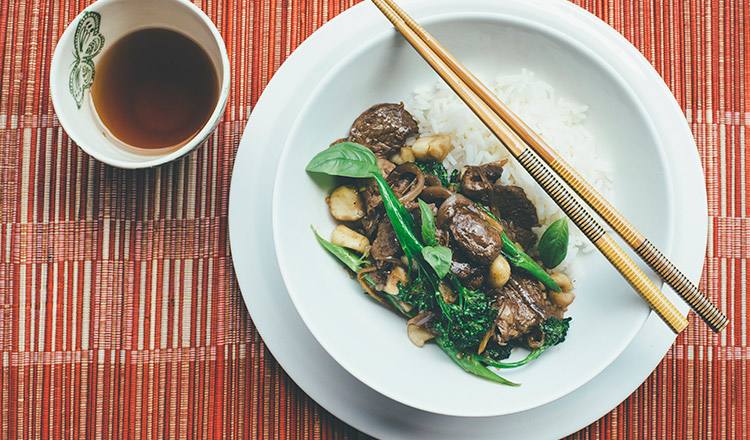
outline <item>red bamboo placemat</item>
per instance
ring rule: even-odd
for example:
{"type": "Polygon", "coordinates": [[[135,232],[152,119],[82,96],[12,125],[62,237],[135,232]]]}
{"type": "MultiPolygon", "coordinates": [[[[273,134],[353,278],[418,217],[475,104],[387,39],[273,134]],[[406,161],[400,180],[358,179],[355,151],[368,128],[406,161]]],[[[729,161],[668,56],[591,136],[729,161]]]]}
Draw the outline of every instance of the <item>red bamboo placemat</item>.
{"type": "MultiPolygon", "coordinates": [[[[49,63],[57,40],[66,26],[89,2],[1,0],[0,7],[1,76],[0,121],[0,438],[333,438],[365,437],[321,409],[292,383],[265,348],[245,310],[233,273],[227,234],[228,195],[233,159],[249,112],[278,66],[311,33],[357,0],[252,1],[238,2],[207,0],[197,4],[214,20],[226,41],[233,70],[232,88],[225,118],[207,144],[184,159],[156,169],[137,171],[115,170],[88,157],[74,146],[58,124],[49,97],[49,63]]],[[[666,1],[578,0],[578,4],[603,19],[630,40],[654,65],[678,100],[694,133],[705,172],[709,206],[709,244],[700,287],[729,315],[732,324],[719,336],[694,319],[647,381],[632,396],[606,416],[572,437],[577,438],[649,438],[743,439],[750,436],[748,388],[749,366],[747,299],[750,244],[747,183],[750,110],[748,103],[748,3],[744,1],[666,1]]]]}

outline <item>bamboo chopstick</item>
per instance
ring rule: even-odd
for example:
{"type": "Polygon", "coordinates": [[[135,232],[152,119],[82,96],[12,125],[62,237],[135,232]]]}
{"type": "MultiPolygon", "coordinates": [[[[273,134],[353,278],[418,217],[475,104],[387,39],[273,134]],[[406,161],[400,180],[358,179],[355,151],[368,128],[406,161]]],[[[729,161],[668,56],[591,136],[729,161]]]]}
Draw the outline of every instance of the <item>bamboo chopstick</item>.
{"type": "Polygon", "coordinates": [[[536,133],[531,129],[516,115],[493,93],[459,62],[413,19],[409,16],[392,0],[382,0],[422,40],[441,58],[443,62],[463,80],[518,136],[590,206],[604,219],[645,262],[685,300],[702,320],[715,332],[721,332],[728,324],[728,318],[691,282],[642,234],[568,164],[536,133]]]}
{"type": "MultiPolygon", "coordinates": [[[[392,0],[371,0],[375,4],[414,48],[482,121],[503,143],[511,153],[589,239],[676,334],[687,328],[688,322],[603,229],[578,203],[511,128],[493,110],[488,104],[484,95],[494,95],[485,88],[481,88],[476,92],[465,83],[466,69],[454,71],[428,42],[441,51],[447,53],[437,42],[399,8],[398,10],[412,22],[414,26],[421,30],[420,35],[391,7],[395,5],[392,0]],[[419,36],[424,34],[424,40],[419,36]]],[[[461,66],[452,56],[448,55],[455,65],[461,66]]],[[[474,83],[480,83],[470,73],[474,83]]]]}

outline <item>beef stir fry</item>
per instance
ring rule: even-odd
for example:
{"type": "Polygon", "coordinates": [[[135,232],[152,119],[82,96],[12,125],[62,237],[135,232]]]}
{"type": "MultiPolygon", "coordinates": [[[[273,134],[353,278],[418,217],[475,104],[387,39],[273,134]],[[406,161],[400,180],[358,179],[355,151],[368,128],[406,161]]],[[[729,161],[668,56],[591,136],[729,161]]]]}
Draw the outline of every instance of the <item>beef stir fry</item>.
{"type": "MultiPolygon", "coordinates": [[[[467,371],[498,382],[515,385],[484,367],[510,368],[522,365],[537,357],[547,348],[564,340],[570,318],[562,317],[574,298],[571,282],[563,273],[551,274],[525,252],[534,252],[538,238],[531,228],[540,226],[536,209],[521,187],[501,183],[504,163],[490,163],[479,166],[467,166],[449,173],[441,163],[452,149],[450,136],[419,136],[418,125],[402,104],[378,104],[365,111],[354,121],[348,138],[339,140],[312,160],[307,170],[341,176],[341,183],[327,198],[330,213],[339,222],[329,242],[318,236],[320,243],[352,270],[364,290],[377,301],[408,318],[407,333],[410,340],[420,347],[432,339],[457,363],[467,371]],[[502,362],[516,345],[532,349],[532,353],[520,362],[502,362]]],[[[567,247],[567,225],[564,246],[567,247]]]]}

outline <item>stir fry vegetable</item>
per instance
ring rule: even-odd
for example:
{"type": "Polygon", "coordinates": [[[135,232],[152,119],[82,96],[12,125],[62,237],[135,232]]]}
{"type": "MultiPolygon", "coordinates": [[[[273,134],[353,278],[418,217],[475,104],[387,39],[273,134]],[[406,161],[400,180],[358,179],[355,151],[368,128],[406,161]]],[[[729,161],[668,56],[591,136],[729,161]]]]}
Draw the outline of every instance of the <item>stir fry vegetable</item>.
{"type": "MultiPolygon", "coordinates": [[[[418,198],[421,229],[417,229],[414,217],[399,200],[377,167],[377,158],[367,147],[351,142],[343,142],[325,150],[314,157],[305,169],[309,172],[318,172],[338,176],[374,179],[383,202],[386,214],[413,274],[407,282],[399,282],[397,295],[374,291],[375,281],[366,273],[370,264],[365,258],[323,239],[315,232],[316,237],[322,246],[354,272],[367,292],[377,300],[408,318],[413,318],[419,313],[430,313],[429,329],[436,333],[435,343],[465,371],[496,382],[514,386],[518,385],[492,372],[486,366],[508,368],[523,365],[538,357],[544,350],[564,340],[570,318],[561,321],[554,318],[549,319],[541,326],[546,338],[543,346],[535,350],[522,361],[511,363],[503,363],[498,361],[509,354],[506,348],[489,349],[481,355],[498,314],[493,306],[495,299],[481,292],[466,288],[450,270],[453,256],[450,248],[439,245],[433,211],[427,203],[418,198]],[[448,302],[444,296],[446,290],[456,297],[448,302]]],[[[513,267],[524,269],[550,289],[559,292],[560,288],[550,276],[502,232],[502,254],[513,267]]],[[[422,170],[436,174],[445,186],[449,186],[456,176],[448,179],[447,171],[438,161],[429,165],[421,165],[422,170]]],[[[498,222],[488,209],[480,205],[483,210],[498,222]]]]}
{"type": "Polygon", "coordinates": [[[562,320],[552,317],[540,326],[545,336],[545,341],[542,346],[534,350],[522,360],[516,362],[508,363],[497,362],[487,359],[482,361],[487,365],[499,368],[515,368],[526,364],[537,358],[548,348],[564,342],[568,331],[571,318],[566,318],[562,320]]]}
{"type": "Polygon", "coordinates": [[[455,170],[449,175],[447,170],[441,162],[435,161],[429,161],[427,162],[419,162],[417,165],[424,173],[433,174],[439,179],[444,188],[448,188],[451,184],[455,184],[458,180],[459,171],[455,170]]]}
{"type": "Polygon", "coordinates": [[[439,337],[435,339],[438,346],[459,366],[465,371],[483,378],[506,385],[513,386],[519,386],[520,384],[510,381],[494,373],[486,368],[486,363],[484,363],[484,358],[473,354],[466,354],[461,352],[453,345],[443,337],[439,337]]]}
{"type": "Polygon", "coordinates": [[[472,291],[462,286],[452,274],[446,277],[450,268],[451,250],[441,246],[424,246],[416,238],[411,227],[411,215],[398,200],[381,175],[376,175],[375,179],[381,192],[386,211],[393,226],[397,237],[408,259],[417,263],[418,277],[406,288],[402,289],[399,296],[402,301],[416,306],[421,310],[434,311],[438,308],[442,313],[434,326],[446,337],[447,341],[460,348],[469,348],[478,345],[491,326],[498,312],[492,308],[492,300],[481,293],[472,291]],[[457,301],[451,304],[446,303],[439,289],[439,284],[445,276],[452,291],[457,295],[457,301]],[[422,294],[425,292],[433,292],[432,296],[422,294]],[[434,254],[428,251],[434,248],[434,254]]]}

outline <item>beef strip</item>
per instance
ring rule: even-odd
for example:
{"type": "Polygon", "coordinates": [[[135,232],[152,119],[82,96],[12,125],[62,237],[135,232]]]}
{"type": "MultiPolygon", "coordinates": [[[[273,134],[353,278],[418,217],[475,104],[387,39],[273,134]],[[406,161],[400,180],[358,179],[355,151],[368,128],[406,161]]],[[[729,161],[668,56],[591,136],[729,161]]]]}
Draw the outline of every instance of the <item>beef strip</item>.
{"type": "Polygon", "coordinates": [[[374,240],[377,229],[379,222],[379,216],[364,216],[359,220],[351,224],[352,229],[368,238],[371,242],[374,240]]]}
{"type": "Polygon", "coordinates": [[[518,227],[513,223],[504,219],[501,219],[501,224],[509,239],[515,243],[519,244],[525,251],[530,249],[536,244],[537,236],[531,230],[518,227]]]}
{"type": "MultiPolygon", "coordinates": [[[[392,262],[400,260],[401,256],[404,254],[393,227],[387,215],[383,214],[380,218],[370,252],[372,259],[392,262]]],[[[412,216],[415,223],[415,230],[421,234],[421,211],[417,202],[409,202],[405,206],[412,216]]],[[[446,245],[448,240],[446,236],[447,232],[436,229],[436,237],[440,245],[446,245]]],[[[437,210],[434,204],[427,204],[432,210],[434,215],[437,210]]]]}
{"type": "Polygon", "coordinates": [[[492,207],[497,209],[500,215],[499,217],[513,223],[515,226],[529,230],[533,227],[539,226],[539,221],[535,206],[527,197],[525,191],[520,187],[512,185],[499,185],[494,185],[491,200],[492,207]]]}
{"type": "Polygon", "coordinates": [[[399,151],[404,145],[407,138],[418,135],[418,125],[410,113],[404,109],[403,103],[397,104],[386,103],[373,106],[361,114],[354,122],[350,131],[349,141],[360,143],[371,150],[379,157],[387,157],[399,151]]]}
{"type": "Polygon", "coordinates": [[[385,215],[382,199],[376,184],[374,180],[370,179],[370,181],[359,193],[362,200],[365,216],[359,221],[362,233],[372,242],[374,238],[381,220],[385,215]]]}
{"type": "Polygon", "coordinates": [[[399,260],[403,252],[398,240],[395,232],[389,220],[385,216],[378,225],[375,239],[370,250],[370,254],[374,260],[389,261],[399,260]]]}
{"type": "Polygon", "coordinates": [[[538,326],[552,316],[562,318],[562,310],[551,302],[537,280],[513,272],[510,278],[500,292],[496,288],[493,292],[498,297],[494,307],[499,311],[495,324],[496,329],[495,336],[499,344],[503,345],[510,341],[530,334],[535,342],[539,341],[538,326]]]}
{"type": "Polygon", "coordinates": [[[360,193],[363,202],[365,214],[368,216],[376,216],[377,212],[383,206],[382,197],[380,194],[377,184],[374,179],[371,179],[365,188],[360,193]]]}
{"type": "MultiPolygon", "coordinates": [[[[384,159],[379,159],[378,164],[388,183],[396,196],[400,197],[411,188],[415,178],[406,174],[397,176],[399,178],[393,178],[392,172],[398,167],[384,159]]],[[[367,185],[360,193],[364,206],[365,214],[370,217],[378,217],[383,210],[382,196],[374,179],[371,179],[367,185]]]]}
{"type": "Polygon", "coordinates": [[[458,279],[461,284],[465,287],[474,290],[480,289],[484,282],[488,270],[487,266],[480,265],[468,258],[458,249],[453,249],[453,258],[451,263],[450,270],[458,279]]]}
{"type": "Polygon", "coordinates": [[[501,223],[509,238],[513,241],[520,244],[525,250],[532,248],[536,242],[537,238],[535,234],[531,231],[532,227],[540,226],[535,206],[527,197],[525,192],[521,187],[510,185],[505,185],[495,184],[490,195],[490,207],[495,214],[501,219],[501,223]]]}
{"type": "Polygon", "coordinates": [[[484,215],[476,205],[469,199],[459,194],[455,194],[444,201],[439,209],[436,223],[439,228],[450,231],[452,242],[459,248],[472,260],[480,264],[489,265],[499,255],[502,248],[502,241],[501,232],[484,219],[484,215]]]}

